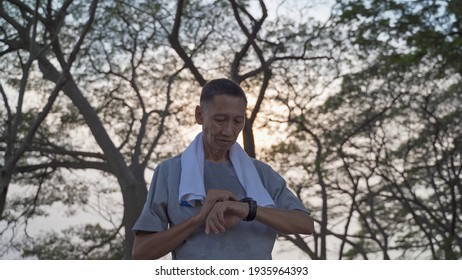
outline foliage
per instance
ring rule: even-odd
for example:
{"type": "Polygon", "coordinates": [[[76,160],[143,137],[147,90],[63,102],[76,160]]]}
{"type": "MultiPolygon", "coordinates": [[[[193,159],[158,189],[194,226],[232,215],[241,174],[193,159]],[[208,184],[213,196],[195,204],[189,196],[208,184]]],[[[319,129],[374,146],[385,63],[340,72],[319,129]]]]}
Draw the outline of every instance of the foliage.
{"type": "MultiPolygon", "coordinates": [[[[310,197],[317,196],[324,200],[313,209],[322,215],[319,220],[320,234],[315,236],[320,252],[326,251],[328,244],[338,244],[338,258],[412,258],[461,259],[460,217],[462,154],[461,139],[461,87],[460,24],[460,1],[338,1],[333,10],[333,16],[338,28],[333,34],[349,51],[339,56],[336,69],[321,75],[338,78],[339,91],[329,94],[325,101],[301,98],[311,95],[307,91],[286,91],[277,97],[288,107],[291,138],[285,140],[297,143],[297,152],[286,155],[288,175],[295,173],[304,180],[293,179],[310,197]]],[[[295,88],[310,88],[302,82],[289,85],[295,88]]],[[[320,254],[322,259],[328,254],[320,254]]]]}
{"type": "MultiPolygon", "coordinates": [[[[145,175],[161,160],[181,150],[181,145],[171,147],[169,138],[179,143],[187,142],[178,131],[192,123],[187,107],[197,97],[198,85],[203,85],[208,77],[227,76],[240,83],[257,100],[251,106],[246,128],[245,147],[254,155],[255,149],[252,128],[271,81],[273,69],[288,67],[290,61],[324,59],[325,57],[310,56],[312,35],[307,33],[308,21],[298,23],[285,17],[269,23],[266,4],[261,0],[257,13],[249,12],[252,4],[240,1],[155,1],[82,1],[47,2],[37,1],[3,1],[1,5],[1,24],[6,46],[1,52],[4,70],[1,79],[12,87],[2,93],[4,109],[12,113],[4,115],[3,123],[13,123],[12,129],[6,130],[2,141],[7,165],[3,166],[2,191],[5,198],[10,187],[18,188],[16,184],[31,184],[32,196],[13,208],[7,201],[1,205],[7,205],[2,215],[7,228],[27,227],[29,219],[40,213],[47,215],[46,209],[62,199],[72,184],[83,186],[80,196],[96,187],[84,181],[69,180],[61,176],[63,170],[97,170],[99,174],[115,176],[125,205],[123,216],[125,236],[124,257],[129,259],[133,240],[131,228],[141,209],[146,195],[145,175]],[[31,109],[26,96],[38,97],[39,102],[31,109]],[[288,41],[286,46],[280,45],[281,40],[288,41]],[[20,126],[25,131],[16,134],[20,126]]],[[[75,200],[82,206],[87,206],[87,200],[69,199],[68,207],[73,208],[75,200]]],[[[69,230],[66,236],[77,233],[69,230]]],[[[19,201],[13,196],[10,202],[19,201]]]]}
{"type": "Polygon", "coordinates": [[[74,227],[64,230],[60,234],[53,232],[31,239],[26,239],[24,244],[15,244],[22,249],[22,257],[27,258],[31,257],[48,260],[78,260],[85,259],[89,260],[93,259],[97,260],[106,259],[119,259],[123,258],[123,239],[120,235],[117,230],[110,230],[102,228],[99,224],[94,225],[89,224],[79,227],[74,227]]]}
{"type": "Polygon", "coordinates": [[[229,77],[242,85],[250,99],[243,139],[246,152],[267,161],[286,178],[294,191],[312,211],[317,227],[314,236],[283,236],[313,259],[404,258],[460,259],[462,252],[461,229],[462,171],[461,120],[461,25],[462,9],[460,1],[361,1],[337,0],[328,19],[320,21],[306,15],[315,9],[298,1],[281,1],[279,6],[270,1],[81,1],[2,1],[0,5],[0,83],[1,103],[0,150],[2,154],[0,183],[2,216],[0,233],[4,235],[24,229],[24,240],[9,242],[27,258],[54,259],[96,259],[129,258],[133,239],[131,228],[143,204],[146,192],[146,178],[160,161],[181,151],[193,130],[192,107],[198,99],[199,87],[212,77],[229,77]],[[78,226],[40,236],[27,237],[27,227],[36,217],[46,217],[50,208],[62,202],[70,216],[92,207],[95,198],[105,196],[117,201],[119,212],[93,211],[110,217],[110,226],[94,224],[78,226]],[[276,143],[265,140],[270,136],[276,143]]]}

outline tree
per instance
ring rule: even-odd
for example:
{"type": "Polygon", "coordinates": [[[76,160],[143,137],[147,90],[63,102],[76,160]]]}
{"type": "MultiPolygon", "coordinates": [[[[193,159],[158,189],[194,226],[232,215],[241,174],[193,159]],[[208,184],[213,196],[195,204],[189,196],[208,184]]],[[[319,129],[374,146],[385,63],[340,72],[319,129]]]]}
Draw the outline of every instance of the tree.
{"type": "Polygon", "coordinates": [[[338,258],[445,258],[449,259],[460,258],[460,237],[457,233],[460,226],[460,154],[460,81],[460,5],[455,1],[421,1],[417,3],[394,1],[339,1],[334,15],[339,23],[338,35],[351,50],[348,55],[353,58],[347,68],[355,70],[341,74],[341,90],[336,94],[332,94],[323,105],[309,111],[305,106],[289,106],[293,113],[289,119],[298,137],[311,136],[322,156],[311,158],[315,172],[321,163],[321,177],[316,181],[322,189],[327,188],[326,198],[329,202],[329,214],[328,233],[339,240],[338,258]],[[312,121],[313,114],[320,121],[312,121]]]}
{"type": "MultiPolygon", "coordinates": [[[[392,1],[385,3],[344,2],[340,20],[359,27],[353,31],[354,42],[363,53],[374,58],[373,63],[363,71],[351,77],[345,85],[354,94],[375,94],[397,99],[396,105],[385,116],[374,119],[376,125],[371,128],[376,153],[374,173],[378,175],[381,182],[372,194],[378,209],[376,218],[391,218],[395,229],[406,234],[391,233],[386,230],[388,223],[379,230],[384,239],[381,243],[384,249],[391,242],[390,248],[435,259],[458,259],[461,255],[460,219],[462,193],[460,188],[461,172],[460,119],[461,87],[461,23],[462,7],[459,1],[422,1],[415,3],[392,1]],[[388,133],[393,130],[402,132],[400,134],[388,133]]],[[[401,257],[407,256],[402,252],[401,257]]]]}
{"type": "MultiPolygon", "coordinates": [[[[56,85],[55,95],[61,89],[71,103],[65,101],[55,112],[61,119],[61,131],[54,134],[58,139],[46,134],[38,141],[29,145],[28,149],[40,155],[46,154],[47,159],[15,167],[17,172],[30,172],[36,170],[62,170],[62,168],[79,169],[95,169],[112,174],[118,181],[124,202],[123,225],[125,235],[124,258],[131,258],[131,248],[133,240],[131,229],[140,212],[146,196],[146,184],[143,173],[153,152],[165,131],[165,122],[170,113],[172,84],[182,68],[163,71],[163,77],[157,81],[155,89],[163,93],[153,102],[145,102],[149,92],[145,87],[140,89],[141,77],[153,68],[148,63],[154,54],[147,54],[156,29],[148,26],[143,34],[135,34],[130,46],[121,42],[110,46],[112,50],[105,49],[111,37],[100,37],[105,20],[119,13],[121,18],[125,16],[122,7],[110,2],[102,2],[94,1],[88,4],[70,1],[65,2],[56,10],[51,2],[46,3],[36,2],[36,9],[31,9],[26,2],[8,1],[2,3],[2,16],[8,49],[3,54],[3,58],[24,52],[34,58],[43,77],[56,85]],[[65,134],[71,135],[74,130],[83,124],[90,130],[99,148],[93,151],[82,151],[70,144],[65,134]],[[131,120],[120,129],[104,127],[103,120],[118,110],[126,111],[123,121],[131,120]],[[111,59],[122,57],[131,56],[130,64],[115,65],[111,59]],[[40,34],[32,38],[29,31],[34,25],[34,18],[40,34]],[[94,29],[89,40],[79,34],[90,28],[94,29]],[[107,87],[101,79],[103,74],[105,79],[113,79],[113,87],[107,87]],[[102,95],[101,103],[91,102],[99,93],[102,95]],[[110,70],[100,68],[100,63],[105,61],[110,70]],[[84,10],[88,11],[88,23],[86,26],[84,16],[84,10]],[[121,139],[117,147],[111,137],[121,139]],[[90,61],[93,69],[86,67],[90,61]],[[72,44],[79,46],[72,51],[72,44]],[[90,69],[87,74],[82,69],[90,69]],[[70,113],[62,109],[70,108],[70,113]],[[128,97],[128,88],[132,97],[128,97]],[[67,77],[63,82],[62,76],[67,77]],[[94,17],[96,23],[92,24],[94,17]]],[[[121,25],[119,20],[119,26],[114,26],[113,35],[121,32],[125,26],[121,25]]],[[[138,22],[124,24],[135,27],[138,22]]],[[[117,120],[113,118],[108,118],[111,123],[117,120]]],[[[22,111],[17,111],[19,119],[22,111]]],[[[121,40],[127,39],[122,37],[116,37],[121,40]]]]}
{"type": "MultiPolygon", "coordinates": [[[[17,61],[12,61],[22,72],[22,76],[17,85],[18,87],[17,103],[15,112],[9,104],[9,99],[2,85],[0,83],[0,91],[2,95],[4,109],[3,121],[6,125],[2,133],[4,157],[0,178],[0,218],[2,215],[5,207],[5,203],[9,185],[13,174],[19,160],[26,150],[37,130],[49,112],[59,93],[62,83],[65,79],[64,73],[59,79],[60,81],[50,95],[48,102],[44,105],[42,110],[34,122],[23,124],[24,120],[23,112],[24,100],[27,84],[33,63],[41,53],[32,53],[36,52],[34,44],[37,33],[37,24],[38,20],[37,15],[38,5],[36,5],[35,10],[33,14],[28,27],[32,34],[33,43],[27,46],[30,54],[24,62],[23,53],[18,53],[17,61]],[[21,127],[28,126],[26,131],[21,131],[21,127]]],[[[2,56],[16,50],[11,44],[15,44],[8,37],[8,33],[4,32],[5,37],[4,42],[9,44],[2,52],[2,56]]],[[[70,66],[75,59],[75,53],[80,47],[81,41],[74,47],[73,56],[70,60],[70,66]]],[[[49,46],[43,46],[42,53],[48,50],[49,46]]],[[[17,79],[11,79],[10,83],[18,83],[17,79]]],[[[88,31],[87,28],[81,38],[83,39],[88,31]]],[[[87,25],[91,25],[91,18],[87,25]]],[[[4,14],[4,8],[0,11],[4,14]]]]}
{"type": "Polygon", "coordinates": [[[272,89],[273,71],[279,67],[287,67],[289,63],[298,61],[331,59],[329,51],[315,53],[312,48],[315,41],[325,26],[318,25],[309,19],[302,18],[296,21],[281,16],[274,22],[268,20],[268,9],[264,1],[258,1],[258,12],[254,12],[256,7],[251,8],[249,3],[234,1],[218,1],[202,4],[198,2],[187,3],[183,0],[178,0],[177,7],[173,24],[168,36],[170,43],[200,85],[204,85],[206,80],[200,70],[200,66],[204,56],[210,57],[217,51],[221,54],[227,54],[223,57],[217,57],[218,69],[212,72],[224,74],[247,89],[249,93],[255,95],[256,100],[249,112],[243,134],[244,148],[251,157],[256,157],[256,152],[253,128],[255,124],[263,102],[267,99],[267,92],[272,89]],[[234,18],[223,19],[223,15],[228,13],[232,11],[234,18]],[[196,19],[205,17],[204,24],[196,24],[196,19]],[[183,45],[194,46],[190,52],[183,45]],[[313,30],[308,30],[310,22],[313,30]],[[212,51],[204,46],[212,46],[212,51]],[[180,33],[182,25],[185,32],[180,33]],[[191,39],[188,34],[194,34],[191,39]],[[184,13],[187,8],[188,14],[184,13]]]}
{"type": "MultiPolygon", "coordinates": [[[[196,11],[188,9],[188,14],[183,11],[189,7],[200,6],[194,1],[188,2],[179,0],[172,29],[169,35],[171,45],[182,59],[198,83],[204,85],[206,81],[200,71],[204,55],[211,58],[217,49],[219,52],[217,69],[221,72],[243,86],[250,95],[256,100],[250,107],[243,133],[244,148],[251,157],[256,157],[256,145],[254,135],[255,126],[262,122],[264,127],[269,127],[265,120],[258,122],[256,117],[262,114],[264,103],[276,97],[285,81],[300,79],[303,84],[306,77],[299,73],[309,73],[308,67],[318,64],[325,66],[325,61],[333,60],[333,43],[329,37],[321,35],[334,27],[328,19],[324,24],[306,16],[306,12],[310,7],[305,5],[299,12],[299,17],[287,18],[281,15],[274,21],[268,20],[268,10],[265,1],[258,1],[258,12],[247,2],[231,1],[216,1],[211,4],[202,4],[196,11]],[[224,20],[223,16],[227,10],[232,10],[234,18],[224,20]],[[195,25],[195,19],[205,17],[205,24],[195,25]],[[189,54],[184,45],[193,46],[189,54]],[[213,52],[203,46],[213,46],[213,52]],[[240,30],[239,34],[229,30],[240,30]],[[194,34],[194,38],[189,38],[188,34],[194,34]],[[185,32],[179,32],[182,26],[185,32]],[[181,42],[180,36],[185,37],[181,42]]],[[[312,258],[318,258],[312,249],[308,247],[303,237],[299,235],[289,236],[285,234],[285,238],[293,243],[312,258]]],[[[325,237],[327,233],[322,230],[324,252],[326,246],[325,237]]],[[[274,112],[269,104],[266,109],[269,113],[268,119],[274,112]]],[[[304,201],[306,197],[298,191],[299,197],[304,201]]],[[[327,258],[323,253],[320,258],[327,258]]],[[[328,211],[326,206],[323,215],[328,211]]],[[[304,98],[314,98],[309,95],[304,98]]]]}
{"type": "MultiPolygon", "coordinates": [[[[30,214],[40,214],[41,203],[53,203],[62,199],[50,185],[61,185],[67,192],[75,182],[69,180],[68,171],[93,169],[116,178],[123,198],[124,208],[122,224],[113,224],[116,233],[123,228],[125,232],[124,257],[129,259],[133,240],[130,230],[140,211],[146,195],[145,171],[151,161],[157,162],[171,153],[178,152],[179,147],[165,151],[159,148],[168,146],[162,138],[166,133],[173,135],[177,123],[182,123],[183,108],[191,97],[191,92],[184,91],[205,83],[205,76],[213,77],[225,75],[242,84],[255,99],[248,120],[244,139],[246,149],[250,155],[256,155],[252,127],[257,124],[257,117],[270,91],[276,88],[274,73],[285,74],[292,61],[324,60],[330,58],[329,53],[313,53],[314,43],[324,26],[315,25],[312,32],[307,30],[313,22],[306,20],[300,11],[300,22],[282,17],[269,22],[267,7],[263,1],[259,1],[260,11],[254,14],[249,3],[230,1],[215,1],[207,4],[202,1],[155,2],[95,1],[90,3],[67,1],[60,3],[36,1],[2,1],[2,26],[8,51],[2,53],[2,59],[18,60],[19,52],[35,58],[34,79],[28,76],[28,81],[39,94],[48,93],[43,87],[56,87],[56,94],[63,93],[49,111],[53,117],[45,119],[16,169],[16,183],[33,181],[37,191],[31,198],[18,205],[26,209],[35,209],[30,214]],[[76,131],[84,132],[91,144],[86,147],[73,143],[76,131]],[[35,23],[39,35],[31,37],[29,30],[35,23]],[[79,37],[87,20],[89,32],[85,37],[79,37]],[[80,41],[81,46],[73,52],[71,47],[80,41]],[[46,79],[40,85],[34,83],[42,77],[46,79]],[[188,75],[183,71],[187,67],[192,75],[188,75]],[[192,77],[198,84],[189,82],[192,77]]],[[[97,187],[87,182],[80,182],[81,192],[67,193],[68,197],[81,197],[81,199],[68,199],[69,203],[77,201],[83,205],[87,202],[86,192],[97,187]]],[[[83,240],[88,227],[65,230],[61,235],[78,234],[83,240]]],[[[38,251],[42,245],[38,242],[27,244],[27,254],[38,251]]],[[[18,217],[8,209],[7,221],[15,221],[18,217]]],[[[11,76],[1,78],[11,82],[16,68],[10,67],[11,76]]],[[[106,232],[98,230],[102,237],[99,241],[104,245],[106,232]]],[[[59,237],[42,238],[44,245],[59,237]]],[[[37,115],[30,110],[31,119],[37,115]]],[[[92,229],[98,225],[88,225],[92,229]]]]}

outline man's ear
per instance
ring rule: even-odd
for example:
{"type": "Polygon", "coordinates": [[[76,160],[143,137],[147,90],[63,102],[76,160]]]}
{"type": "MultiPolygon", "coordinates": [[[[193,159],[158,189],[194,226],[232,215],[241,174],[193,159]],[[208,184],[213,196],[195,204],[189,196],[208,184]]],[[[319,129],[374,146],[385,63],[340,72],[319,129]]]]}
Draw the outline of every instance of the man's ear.
{"type": "Polygon", "coordinates": [[[195,112],[195,116],[196,122],[197,124],[202,125],[203,123],[203,112],[202,108],[198,105],[199,106],[196,106],[195,112]]]}

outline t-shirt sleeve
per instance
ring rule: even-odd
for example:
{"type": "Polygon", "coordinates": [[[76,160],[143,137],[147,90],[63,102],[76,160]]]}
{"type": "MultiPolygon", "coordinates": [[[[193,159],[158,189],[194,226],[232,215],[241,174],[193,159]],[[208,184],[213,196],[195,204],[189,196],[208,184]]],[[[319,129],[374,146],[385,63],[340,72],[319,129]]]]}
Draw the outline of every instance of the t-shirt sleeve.
{"type": "Polygon", "coordinates": [[[167,229],[169,221],[167,211],[168,187],[166,177],[164,173],[163,164],[160,164],[155,170],[148,193],[147,198],[142,211],[132,230],[135,235],[139,231],[157,232],[162,231],[167,229]]]}
{"type": "Polygon", "coordinates": [[[303,204],[287,187],[284,182],[283,188],[282,186],[280,190],[274,199],[275,201],[276,207],[289,210],[298,210],[306,212],[309,214],[312,212],[306,207],[303,204]]]}
{"type": "Polygon", "coordinates": [[[275,203],[276,208],[291,210],[298,210],[306,212],[309,214],[312,212],[306,207],[303,204],[294,194],[287,186],[286,181],[276,172],[268,165],[261,162],[259,162],[257,168],[261,179],[263,183],[272,197],[275,203]]]}

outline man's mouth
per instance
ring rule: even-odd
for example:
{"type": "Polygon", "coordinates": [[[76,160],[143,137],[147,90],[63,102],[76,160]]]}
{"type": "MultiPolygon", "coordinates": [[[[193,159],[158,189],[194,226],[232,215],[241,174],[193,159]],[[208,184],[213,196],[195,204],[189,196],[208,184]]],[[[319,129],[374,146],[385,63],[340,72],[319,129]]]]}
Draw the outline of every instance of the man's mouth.
{"type": "Polygon", "coordinates": [[[218,139],[218,142],[226,144],[228,144],[232,142],[230,140],[218,139]]]}

